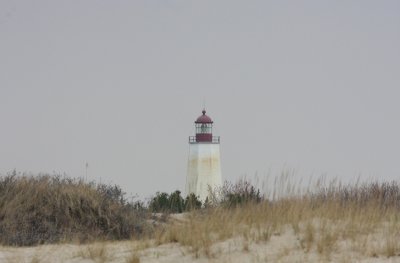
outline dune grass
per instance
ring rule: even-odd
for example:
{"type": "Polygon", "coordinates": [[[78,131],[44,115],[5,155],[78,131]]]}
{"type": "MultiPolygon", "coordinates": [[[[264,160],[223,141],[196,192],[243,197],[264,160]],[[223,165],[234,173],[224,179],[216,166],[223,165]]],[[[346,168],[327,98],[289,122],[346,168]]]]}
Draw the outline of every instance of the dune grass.
{"type": "Polygon", "coordinates": [[[76,241],[83,242],[94,240],[113,240],[128,239],[135,235],[140,235],[144,230],[146,223],[144,217],[125,199],[124,194],[118,186],[91,183],[87,183],[80,179],[73,179],[56,175],[40,175],[36,176],[24,175],[18,175],[14,173],[0,178],[0,243],[4,245],[22,246],[48,243],[76,241]]]}
{"type": "MultiPolygon", "coordinates": [[[[182,254],[191,254],[195,258],[206,257],[211,259],[218,258],[221,252],[217,245],[230,240],[240,242],[240,251],[251,255],[258,244],[268,246],[282,236],[289,236],[293,245],[283,246],[272,260],[279,261],[297,250],[306,255],[318,255],[318,262],[331,260],[346,251],[341,262],[351,262],[352,256],[390,258],[400,257],[400,186],[398,182],[371,182],[343,185],[338,180],[327,183],[322,179],[305,189],[291,182],[289,177],[284,176],[276,180],[271,192],[261,194],[257,187],[244,180],[234,184],[225,184],[223,188],[212,193],[213,198],[207,202],[205,207],[187,212],[182,216],[155,214],[151,217],[150,209],[145,206],[138,207],[126,201],[123,193],[119,187],[88,183],[81,180],[47,175],[33,176],[10,175],[0,178],[0,242],[4,245],[32,245],[48,243],[135,239],[135,245],[125,262],[140,262],[147,249],[165,244],[175,243],[182,247],[182,254]],[[162,218],[171,218],[168,220],[153,220],[156,216],[162,218]]],[[[101,243],[86,244],[76,256],[96,262],[111,262],[114,257],[114,251],[101,243]]]]}
{"type": "Polygon", "coordinates": [[[203,255],[212,258],[217,253],[213,249],[213,244],[232,238],[239,237],[243,239],[243,251],[251,251],[251,243],[269,242],[272,236],[291,231],[298,242],[297,248],[306,253],[317,253],[322,258],[329,259],[335,252],[345,249],[349,249],[364,256],[373,257],[391,257],[400,256],[400,200],[400,185],[396,182],[385,183],[374,182],[358,185],[342,185],[336,181],[327,185],[322,184],[320,180],[315,187],[300,195],[295,194],[302,191],[295,191],[282,197],[270,199],[251,199],[246,202],[241,202],[234,206],[228,206],[218,205],[211,208],[190,212],[186,217],[185,221],[171,224],[159,229],[155,236],[157,244],[176,242],[189,248],[190,252],[196,257],[203,255]]]}

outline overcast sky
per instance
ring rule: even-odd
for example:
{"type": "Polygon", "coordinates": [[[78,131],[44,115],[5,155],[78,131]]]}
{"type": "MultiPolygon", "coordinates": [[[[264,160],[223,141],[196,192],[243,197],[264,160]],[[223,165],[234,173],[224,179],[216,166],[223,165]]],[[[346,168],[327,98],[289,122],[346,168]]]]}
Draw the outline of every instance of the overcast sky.
{"type": "Polygon", "coordinates": [[[159,191],[184,190],[188,153],[188,136],[193,135],[195,119],[200,115],[205,100],[207,112],[214,121],[215,135],[221,135],[222,175],[225,180],[235,180],[242,176],[278,175],[284,169],[295,169],[297,177],[324,174],[346,180],[359,176],[363,179],[371,178],[398,179],[400,174],[400,1],[240,1],[190,0],[96,1],[25,1],[1,0],[0,8],[0,173],[4,175],[9,171],[63,173],[73,177],[85,176],[85,163],[89,162],[88,179],[120,184],[126,192],[144,197],[159,191]]]}

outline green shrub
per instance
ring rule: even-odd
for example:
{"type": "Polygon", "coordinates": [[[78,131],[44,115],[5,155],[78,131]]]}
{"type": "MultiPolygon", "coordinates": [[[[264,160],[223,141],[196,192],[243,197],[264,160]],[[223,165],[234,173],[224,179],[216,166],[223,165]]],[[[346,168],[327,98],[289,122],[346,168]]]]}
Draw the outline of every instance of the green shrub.
{"type": "Polygon", "coordinates": [[[149,204],[149,209],[153,212],[165,212],[169,211],[169,206],[170,208],[169,201],[169,194],[164,192],[160,193],[161,192],[157,192],[155,196],[156,197],[153,197],[149,204]]]}
{"type": "Polygon", "coordinates": [[[164,192],[157,192],[155,196],[150,200],[149,207],[150,211],[154,212],[175,213],[181,213],[185,211],[188,211],[201,208],[202,203],[198,199],[194,194],[190,194],[184,199],[183,199],[179,190],[176,191],[170,194],[170,195],[164,192]]]}
{"type": "Polygon", "coordinates": [[[186,211],[191,211],[196,209],[200,209],[202,207],[202,203],[194,193],[191,193],[191,194],[187,196],[185,200],[185,204],[184,206],[186,211]]]}
{"type": "Polygon", "coordinates": [[[169,208],[171,213],[182,213],[184,210],[184,199],[180,196],[181,192],[178,190],[174,191],[176,192],[171,193],[171,194],[169,197],[169,208]]]}

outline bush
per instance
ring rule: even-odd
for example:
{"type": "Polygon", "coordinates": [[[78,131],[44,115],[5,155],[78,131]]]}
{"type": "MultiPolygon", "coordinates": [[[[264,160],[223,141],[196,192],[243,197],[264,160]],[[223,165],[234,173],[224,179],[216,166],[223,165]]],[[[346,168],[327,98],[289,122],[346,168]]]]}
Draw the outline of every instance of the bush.
{"type": "Polygon", "coordinates": [[[196,209],[200,209],[202,207],[202,203],[194,193],[192,193],[186,197],[185,202],[185,210],[187,211],[191,211],[196,209]]]}
{"type": "Polygon", "coordinates": [[[169,195],[167,193],[163,192],[162,193],[158,192],[157,192],[155,198],[154,196],[150,202],[149,207],[149,208],[152,212],[156,212],[177,213],[182,213],[184,209],[184,199],[180,196],[181,192],[177,190],[169,195]]]}
{"type": "Polygon", "coordinates": [[[157,192],[155,197],[153,197],[149,204],[149,209],[153,212],[165,212],[169,211],[170,206],[169,203],[169,197],[168,193],[162,192],[163,193],[157,192]]]}
{"type": "Polygon", "coordinates": [[[261,202],[264,198],[260,195],[260,190],[255,187],[249,182],[245,180],[241,180],[234,184],[225,182],[221,189],[219,190],[222,197],[222,199],[220,203],[224,206],[230,207],[234,207],[251,202],[256,203],[261,202]]]}
{"type": "Polygon", "coordinates": [[[192,210],[201,208],[202,203],[198,199],[193,193],[187,196],[186,199],[183,199],[179,190],[177,190],[169,195],[164,192],[157,192],[155,197],[153,197],[149,204],[149,209],[153,212],[179,213],[192,210]]]}
{"type": "Polygon", "coordinates": [[[74,179],[53,175],[40,175],[36,176],[18,175],[14,173],[0,178],[0,243],[7,245],[32,245],[57,242],[63,240],[77,240],[84,241],[98,239],[127,239],[134,235],[140,235],[143,231],[145,226],[144,213],[138,214],[134,205],[126,201],[120,186],[90,183],[86,183],[80,179],[74,179]]]}
{"type": "Polygon", "coordinates": [[[181,192],[178,190],[174,191],[176,192],[171,193],[171,194],[169,198],[169,208],[170,212],[175,213],[182,213],[184,209],[184,199],[180,196],[181,192]]]}

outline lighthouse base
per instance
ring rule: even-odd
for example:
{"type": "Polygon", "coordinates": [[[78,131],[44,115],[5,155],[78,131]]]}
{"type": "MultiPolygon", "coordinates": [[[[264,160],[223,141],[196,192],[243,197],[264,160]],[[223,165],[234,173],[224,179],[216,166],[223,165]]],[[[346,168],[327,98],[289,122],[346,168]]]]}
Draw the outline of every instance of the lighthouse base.
{"type": "Polygon", "coordinates": [[[200,198],[200,200],[204,202],[209,195],[209,189],[214,190],[222,185],[221,169],[220,152],[220,147],[219,143],[191,143],[189,146],[189,150],[188,171],[186,183],[186,194],[193,193],[200,198]]]}

